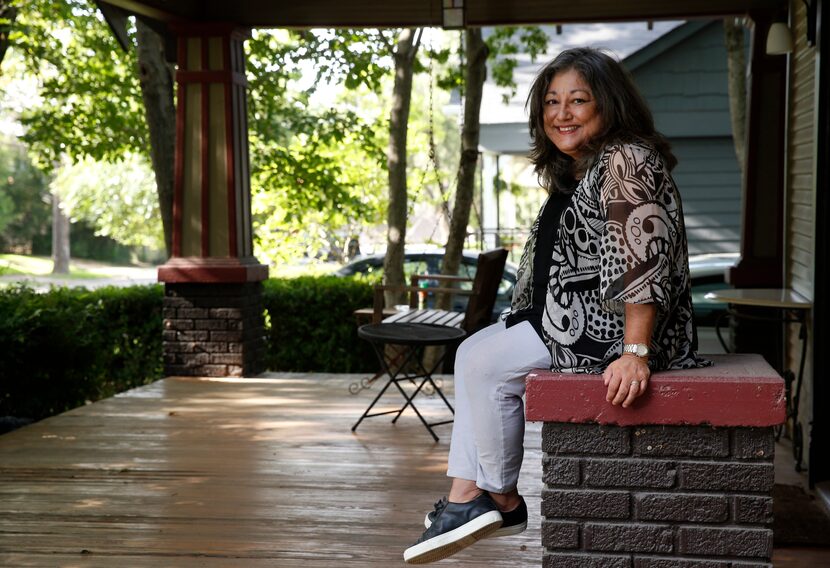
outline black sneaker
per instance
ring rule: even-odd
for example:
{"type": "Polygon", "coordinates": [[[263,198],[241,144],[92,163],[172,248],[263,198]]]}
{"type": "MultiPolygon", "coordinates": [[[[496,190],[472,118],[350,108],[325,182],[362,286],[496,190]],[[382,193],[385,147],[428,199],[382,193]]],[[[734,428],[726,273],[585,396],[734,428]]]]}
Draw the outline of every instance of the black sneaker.
{"type": "Polygon", "coordinates": [[[466,503],[456,503],[448,502],[438,511],[431,524],[416,543],[404,551],[404,562],[411,564],[422,564],[437,561],[452,555],[498,529],[502,523],[502,516],[495,504],[487,493],[483,493],[475,499],[466,503]]]}
{"type": "Polygon", "coordinates": [[[429,528],[437,515],[445,508],[448,502],[448,498],[445,496],[438,501],[434,504],[434,510],[428,513],[425,517],[424,524],[425,528],[429,528]]]}
{"type": "MultiPolygon", "coordinates": [[[[520,503],[514,510],[507,512],[501,512],[503,518],[503,522],[500,528],[486,536],[485,538],[492,538],[520,534],[526,530],[528,516],[526,504],[523,498],[520,495],[520,503]]],[[[426,528],[430,527],[434,519],[447,504],[447,498],[444,497],[434,504],[434,510],[428,513],[425,518],[424,524],[426,528]]]]}

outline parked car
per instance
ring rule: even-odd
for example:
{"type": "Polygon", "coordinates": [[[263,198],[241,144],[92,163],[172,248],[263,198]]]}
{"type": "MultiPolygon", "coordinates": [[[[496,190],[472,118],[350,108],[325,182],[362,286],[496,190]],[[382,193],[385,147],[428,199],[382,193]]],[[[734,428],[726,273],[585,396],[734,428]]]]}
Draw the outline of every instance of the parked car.
{"type": "Polygon", "coordinates": [[[726,282],[725,277],[728,270],[736,265],[740,257],[739,253],[710,253],[690,256],[689,261],[692,290],[692,299],[695,317],[695,321],[698,326],[714,326],[719,315],[725,311],[727,306],[721,303],[706,299],[705,294],[711,291],[731,287],[726,282]]]}
{"type": "MultiPolygon", "coordinates": [[[[726,309],[725,305],[708,300],[704,297],[707,292],[728,286],[725,281],[725,272],[737,264],[739,253],[716,253],[690,256],[689,260],[695,318],[698,325],[712,326],[720,313],[726,309]]],[[[404,271],[407,281],[412,274],[439,274],[443,257],[443,249],[437,249],[425,252],[409,251],[405,252],[404,271]]],[[[339,276],[366,275],[382,275],[384,254],[377,254],[358,258],[347,264],[334,273],[339,276]]],[[[518,266],[507,262],[499,289],[493,314],[493,320],[504,310],[510,307],[513,291],[516,281],[518,266]]],[[[476,270],[478,253],[465,251],[463,255],[459,275],[473,278],[476,270]]],[[[466,308],[466,296],[455,296],[453,310],[462,311],[466,308]]],[[[433,282],[430,286],[437,286],[437,282],[433,282]]]]}

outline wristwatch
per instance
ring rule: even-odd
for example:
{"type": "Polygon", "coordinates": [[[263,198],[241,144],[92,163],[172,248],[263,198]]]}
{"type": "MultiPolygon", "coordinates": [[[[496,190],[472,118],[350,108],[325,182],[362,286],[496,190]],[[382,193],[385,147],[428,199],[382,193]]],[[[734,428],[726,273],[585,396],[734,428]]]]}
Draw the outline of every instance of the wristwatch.
{"type": "Polygon", "coordinates": [[[623,344],[623,353],[630,353],[638,357],[646,357],[650,354],[650,350],[648,345],[640,343],[636,343],[632,344],[623,344]]]}

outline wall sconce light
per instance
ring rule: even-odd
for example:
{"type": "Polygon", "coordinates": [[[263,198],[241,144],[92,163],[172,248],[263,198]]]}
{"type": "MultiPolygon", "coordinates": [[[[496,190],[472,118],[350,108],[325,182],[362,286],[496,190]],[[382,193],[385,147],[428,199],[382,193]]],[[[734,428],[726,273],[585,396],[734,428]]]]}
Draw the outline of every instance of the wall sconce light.
{"type": "Polygon", "coordinates": [[[465,25],[464,8],[464,0],[443,0],[442,11],[442,24],[444,29],[463,29],[465,25]]]}
{"type": "Polygon", "coordinates": [[[771,25],[767,35],[766,52],[769,55],[779,55],[788,54],[793,51],[793,42],[791,32],[787,24],[780,22],[776,22],[771,25]]]}

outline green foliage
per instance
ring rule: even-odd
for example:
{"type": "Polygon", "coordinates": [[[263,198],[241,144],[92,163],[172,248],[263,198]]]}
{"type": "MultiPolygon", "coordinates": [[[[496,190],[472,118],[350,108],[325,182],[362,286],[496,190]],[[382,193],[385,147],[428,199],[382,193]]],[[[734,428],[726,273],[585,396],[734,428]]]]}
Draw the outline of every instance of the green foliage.
{"type": "Polygon", "coordinates": [[[109,288],[94,291],[60,288],[41,294],[24,287],[13,288],[0,291],[0,389],[0,414],[38,419],[159,379],[162,374],[161,341],[161,320],[162,290],[160,286],[147,287],[109,288]]]}
{"type": "Polygon", "coordinates": [[[158,250],[164,250],[163,234],[153,171],[145,159],[135,154],[127,153],[119,160],[112,163],[97,161],[87,157],[74,164],[69,164],[59,169],[51,187],[61,198],[61,203],[73,222],[84,221],[95,228],[95,235],[108,237],[126,246],[149,247],[158,250]]]}
{"type": "Polygon", "coordinates": [[[310,93],[290,88],[291,83],[299,77],[298,58],[309,52],[300,35],[277,31],[256,31],[246,45],[248,65],[252,209],[258,257],[274,262],[316,256],[340,237],[351,232],[354,226],[375,223],[380,217],[384,184],[384,164],[383,143],[373,123],[366,121],[353,110],[337,110],[330,104],[318,109],[310,101],[310,93]]]}
{"type": "MultiPolygon", "coordinates": [[[[335,57],[356,58],[355,78],[375,84],[385,69],[372,50],[389,32],[368,31],[362,48],[352,53],[345,45],[356,46],[356,37],[320,32],[320,37],[283,31],[256,31],[246,46],[247,58],[251,179],[258,253],[271,262],[312,255],[356,226],[374,223],[380,216],[384,155],[374,124],[366,122],[353,111],[340,111],[330,106],[315,110],[309,103],[309,94],[291,85],[300,77],[300,61],[314,60],[330,75],[339,63],[327,61],[320,49],[331,48],[335,57]]],[[[39,167],[48,172],[67,157],[76,166],[60,178],[73,218],[93,222],[97,232],[123,243],[148,245],[158,240],[158,222],[142,223],[143,219],[158,219],[150,204],[144,181],[113,187],[127,174],[108,175],[106,165],[91,166],[93,160],[111,162],[110,170],[120,168],[119,161],[147,157],[148,138],[134,50],[123,53],[92,2],[86,0],[31,0],[16,19],[11,46],[23,61],[26,75],[38,77],[38,97],[19,117],[26,130],[25,138],[39,167]],[[109,190],[115,199],[97,199],[109,190]]]]}
{"type": "Polygon", "coordinates": [[[23,146],[10,137],[4,136],[0,138],[0,250],[18,250],[31,251],[33,240],[48,233],[50,225],[51,209],[49,193],[45,178],[32,164],[23,146]]]}
{"type": "Polygon", "coordinates": [[[526,54],[530,56],[531,61],[535,61],[538,56],[544,53],[547,47],[548,39],[546,34],[541,28],[533,26],[523,27],[506,26],[494,28],[492,34],[485,39],[489,52],[489,72],[496,85],[507,88],[510,93],[503,96],[505,103],[516,93],[516,85],[513,74],[518,62],[516,56],[526,54]]]}
{"type": "Polygon", "coordinates": [[[16,18],[19,0],[0,0],[0,64],[1,66],[9,43],[9,33],[14,20],[16,18]]]}
{"type": "Polygon", "coordinates": [[[365,280],[325,276],[321,277],[301,277],[294,279],[270,279],[264,283],[263,298],[271,322],[268,340],[268,368],[272,370],[289,371],[347,372],[367,372],[377,370],[377,362],[368,343],[357,337],[354,310],[372,305],[372,287],[365,280]]]}
{"type": "MultiPolygon", "coordinates": [[[[154,381],[162,376],[162,286],[136,286],[88,291],[81,289],[56,288],[46,293],[37,293],[26,287],[0,289],[0,405],[0,414],[38,419],[154,381]]],[[[263,298],[269,325],[266,363],[269,369],[279,371],[369,372],[377,370],[377,362],[369,345],[357,337],[353,310],[370,306],[372,302],[372,286],[366,279],[324,276],[269,280],[264,283],[263,298]]]]}
{"type": "Polygon", "coordinates": [[[382,81],[394,67],[392,56],[401,29],[323,29],[307,31],[297,34],[299,40],[295,51],[298,58],[313,62],[317,76],[315,85],[322,86],[326,84],[341,83],[348,89],[355,89],[362,86],[377,92],[382,88],[382,81]]]}
{"type": "Polygon", "coordinates": [[[66,155],[73,161],[86,156],[98,159],[116,159],[126,152],[147,155],[148,135],[138,77],[135,51],[124,54],[93,2],[82,0],[28,0],[19,13],[10,37],[12,48],[23,56],[28,74],[38,77],[40,98],[20,118],[26,129],[24,139],[29,145],[40,168],[48,171],[66,155]]]}
{"type": "MultiPolygon", "coordinates": [[[[381,92],[388,90],[398,30],[311,30],[307,31],[257,30],[246,44],[253,223],[257,255],[270,262],[316,256],[364,228],[382,220],[386,199],[386,168],[387,114],[381,92]],[[301,77],[311,66],[317,75],[310,86],[301,86],[301,77]],[[378,96],[367,109],[367,92],[378,96]],[[350,94],[342,95],[342,84],[350,94]]],[[[38,78],[38,94],[20,115],[35,163],[47,172],[68,158],[73,164],[87,158],[114,163],[130,154],[147,157],[148,137],[134,51],[123,53],[91,0],[31,0],[21,4],[9,39],[28,76],[38,78]]],[[[140,219],[157,218],[148,212],[145,191],[132,198],[144,204],[129,223],[124,209],[106,215],[92,197],[101,193],[91,189],[85,198],[74,200],[72,215],[94,222],[98,233],[111,236],[122,242],[156,240],[156,228],[145,231],[140,219]]],[[[494,72],[499,84],[511,84],[510,58],[515,56],[514,44],[524,43],[533,55],[544,35],[535,28],[512,28],[492,33],[491,58],[504,51],[494,72]]],[[[424,183],[428,149],[422,132],[419,141],[410,144],[411,163],[420,169],[414,187],[429,183],[442,186],[431,198],[446,201],[450,174],[439,185],[434,178],[424,183]]],[[[455,73],[455,83],[439,82],[446,87],[459,86],[460,56],[452,57],[455,47],[432,48],[433,64],[447,77],[455,73]]],[[[456,36],[428,30],[429,44],[456,43],[456,36]]],[[[414,62],[416,71],[425,71],[423,56],[414,62]]],[[[0,220],[10,209],[0,198],[0,220]]],[[[447,158],[443,161],[452,172],[456,160],[447,158]]],[[[103,188],[107,184],[95,183],[82,186],[103,188]]]]}
{"type": "MultiPolygon", "coordinates": [[[[503,98],[505,104],[515,95],[517,86],[513,74],[518,64],[517,57],[526,54],[533,61],[547,50],[548,37],[541,28],[534,26],[504,26],[500,27],[487,28],[484,40],[488,50],[488,75],[496,85],[508,89],[503,98]]],[[[438,80],[439,86],[444,89],[464,89],[464,69],[461,63],[465,58],[463,36],[463,32],[458,41],[436,49],[432,53],[433,59],[441,65],[438,80]]]]}

